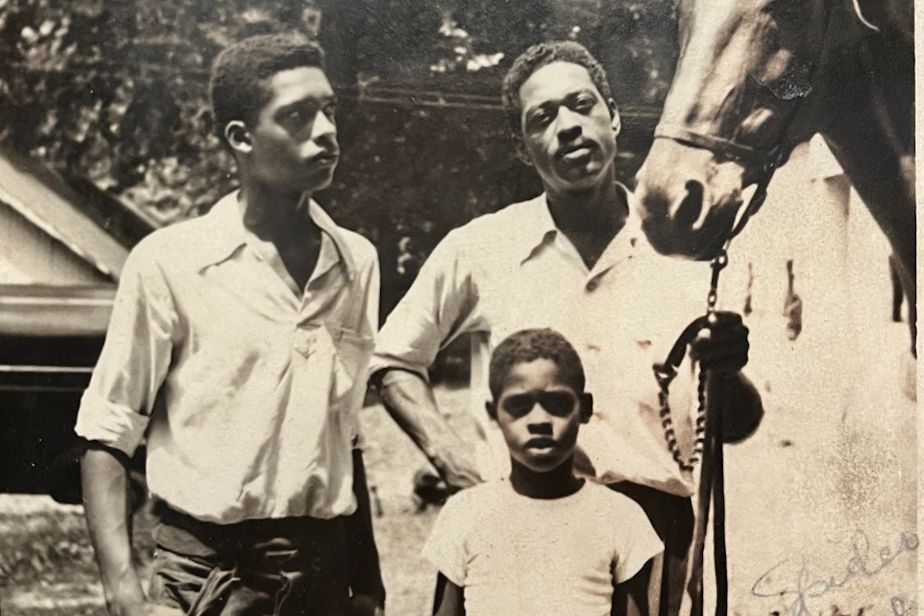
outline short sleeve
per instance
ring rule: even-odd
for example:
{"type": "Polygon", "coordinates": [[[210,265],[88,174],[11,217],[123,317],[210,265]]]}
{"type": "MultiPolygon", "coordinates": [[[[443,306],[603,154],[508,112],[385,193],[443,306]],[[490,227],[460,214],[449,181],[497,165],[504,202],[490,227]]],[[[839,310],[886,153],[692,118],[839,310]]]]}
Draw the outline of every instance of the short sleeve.
{"type": "Polygon", "coordinates": [[[480,322],[478,295],[472,276],[472,260],[464,257],[464,229],[457,229],[449,234],[434,250],[424,264],[411,287],[389,316],[378,337],[370,374],[389,368],[404,369],[418,374],[427,379],[427,370],[434,361],[439,350],[463,333],[476,330],[480,322]]]}
{"type": "Polygon", "coordinates": [[[441,511],[423,548],[422,555],[434,565],[445,577],[458,586],[464,587],[467,578],[468,562],[467,537],[472,517],[466,492],[462,492],[450,498],[441,511]]]}
{"type": "Polygon", "coordinates": [[[664,551],[664,547],[652,526],[648,518],[640,506],[626,497],[621,497],[625,500],[621,517],[622,523],[618,525],[618,534],[615,539],[614,554],[614,572],[615,582],[619,584],[627,581],[636,575],[649,560],[664,551]]]}

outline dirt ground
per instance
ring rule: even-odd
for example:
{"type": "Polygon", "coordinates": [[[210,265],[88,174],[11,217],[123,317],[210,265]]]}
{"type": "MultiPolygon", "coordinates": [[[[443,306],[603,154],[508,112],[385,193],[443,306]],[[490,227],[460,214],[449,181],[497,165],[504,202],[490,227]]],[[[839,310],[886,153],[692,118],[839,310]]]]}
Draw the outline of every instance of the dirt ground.
{"type": "MultiPolygon", "coordinates": [[[[786,616],[899,616],[915,614],[916,522],[915,405],[901,394],[902,344],[907,333],[902,324],[884,324],[859,341],[878,359],[849,370],[832,364],[828,351],[809,331],[796,345],[772,336],[761,339],[761,327],[752,328],[752,361],[756,375],[772,367],[773,378],[757,378],[765,398],[766,416],[757,434],[745,443],[726,448],[727,512],[731,615],[786,616]]],[[[7,616],[104,616],[105,609],[80,507],[56,505],[45,497],[0,495],[0,612],[7,616]]],[[[436,515],[434,509],[419,513],[411,497],[412,476],[425,460],[378,405],[362,411],[368,473],[380,510],[375,525],[389,595],[388,613],[397,616],[422,616],[429,613],[435,576],[431,568],[418,553],[436,515]]],[[[437,397],[453,422],[463,430],[471,428],[465,415],[468,390],[439,388],[437,397]]],[[[142,511],[136,522],[135,535],[141,569],[149,563],[151,519],[142,511]]]]}

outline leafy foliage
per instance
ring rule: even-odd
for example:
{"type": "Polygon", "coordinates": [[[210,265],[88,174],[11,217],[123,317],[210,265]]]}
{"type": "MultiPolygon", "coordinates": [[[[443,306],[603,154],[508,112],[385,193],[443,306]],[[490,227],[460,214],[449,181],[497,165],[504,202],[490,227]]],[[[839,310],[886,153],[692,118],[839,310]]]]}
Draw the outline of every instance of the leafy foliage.
{"type": "Polygon", "coordinates": [[[669,0],[533,0],[529,2],[406,0],[175,0],[166,3],[135,0],[0,0],[0,140],[41,158],[63,174],[82,177],[144,208],[164,223],[201,213],[235,185],[233,161],[213,134],[207,98],[207,69],[220,48],[251,34],[288,29],[320,30],[319,37],[328,52],[328,70],[333,82],[345,88],[339,122],[345,154],[333,187],[321,197],[338,220],[371,236],[382,250],[384,275],[404,276],[445,232],[473,217],[540,190],[532,174],[516,161],[502,130],[498,101],[502,74],[520,51],[537,41],[569,37],[585,43],[607,66],[620,105],[658,105],[666,93],[675,56],[673,5],[669,0]],[[463,103],[455,107],[407,105],[421,91],[455,93],[463,103]],[[371,104],[361,93],[383,86],[402,89],[404,101],[371,104]]]}

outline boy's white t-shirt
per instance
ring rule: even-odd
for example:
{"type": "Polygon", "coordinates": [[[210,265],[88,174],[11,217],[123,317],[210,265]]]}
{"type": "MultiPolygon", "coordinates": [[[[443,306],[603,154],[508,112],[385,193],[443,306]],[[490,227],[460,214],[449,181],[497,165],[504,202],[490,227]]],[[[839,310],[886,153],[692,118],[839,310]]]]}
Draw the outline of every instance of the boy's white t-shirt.
{"type": "Polygon", "coordinates": [[[653,557],[663,551],[663,546],[640,506],[626,496],[589,481],[574,495],[548,500],[529,498],[516,493],[508,480],[485,483],[459,493],[451,498],[440,513],[422,553],[451,581],[464,589],[466,616],[528,615],[533,616],[550,615],[610,616],[614,584],[629,580],[653,557]]]}

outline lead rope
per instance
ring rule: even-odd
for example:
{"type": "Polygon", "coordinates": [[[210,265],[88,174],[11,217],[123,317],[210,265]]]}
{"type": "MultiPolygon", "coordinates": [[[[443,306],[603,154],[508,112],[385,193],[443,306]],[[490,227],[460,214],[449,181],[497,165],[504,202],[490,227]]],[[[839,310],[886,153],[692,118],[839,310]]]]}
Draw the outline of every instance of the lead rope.
{"type": "MultiPolygon", "coordinates": [[[[685,357],[687,348],[703,327],[717,323],[716,310],[718,285],[720,273],[728,264],[727,252],[732,239],[741,232],[752,215],[758,211],[765,201],[769,184],[777,168],[783,164],[788,156],[788,151],[779,148],[767,154],[762,175],[755,192],[738,222],[733,227],[720,252],[711,262],[712,273],[705,316],[696,319],[681,333],[664,362],[652,365],[659,388],[659,415],[669,452],[682,471],[693,472],[700,462],[700,474],[692,551],[687,573],[687,589],[691,599],[691,616],[703,616],[703,569],[705,541],[711,501],[715,508],[714,523],[714,551],[716,582],[716,616],[727,616],[727,560],[725,536],[724,471],[721,407],[717,405],[710,407],[711,377],[708,371],[699,370],[697,391],[698,403],[695,424],[693,451],[685,460],[677,442],[669,401],[669,387],[685,357]]],[[[669,133],[655,136],[675,138],[669,133]]]]}
{"type": "Polygon", "coordinates": [[[669,451],[681,470],[692,472],[701,461],[696,518],[692,546],[692,555],[688,568],[688,592],[691,598],[691,616],[703,616],[703,564],[710,500],[715,501],[714,536],[717,595],[716,614],[723,615],[727,613],[727,572],[724,533],[724,486],[720,406],[709,407],[711,377],[708,371],[699,370],[697,392],[698,398],[693,449],[689,457],[685,459],[677,443],[669,401],[669,386],[685,356],[687,347],[706,325],[717,323],[716,310],[719,275],[728,263],[727,250],[731,238],[711,264],[712,273],[705,317],[696,318],[682,333],[669,354],[667,361],[653,366],[659,386],[660,417],[669,451]]]}
{"type": "Polygon", "coordinates": [[[728,263],[727,253],[724,247],[721,252],[711,263],[712,273],[710,288],[707,298],[707,308],[705,317],[698,318],[686,328],[678,339],[670,353],[666,362],[654,365],[655,376],[659,386],[659,415],[669,451],[681,470],[692,472],[702,457],[706,428],[706,373],[701,371],[698,380],[698,406],[695,421],[695,437],[692,454],[685,460],[678,446],[669,403],[669,386],[677,374],[677,369],[681,364],[688,345],[706,323],[712,325],[717,321],[716,314],[717,292],[719,276],[728,263]]]}
{"type": "MultiPolygon", "coordinates": [[[[703,417],[703,433],[699,436],[703,452],[697,502],[699,513],[695,520],[689,587],[691,598],[691,616],[704,616],[704,561],[705,543],[709,518],[710,500],[715,508],[713,521],[714,555],[716,586],[716,615],[723,616],[727,615],[727,568],[725,546],[724,486],[722,424],[722,404],[710,404],[714,391],[711,373],[700,369],[698,376],[698,415],[703,417]]],[[[727,250],[731,238],[712,263],[712,276],[707,302],[706,322],[712,326],[717,322],[716,311],[718,279],[721,272],[728,263],[727,250]]]]}

